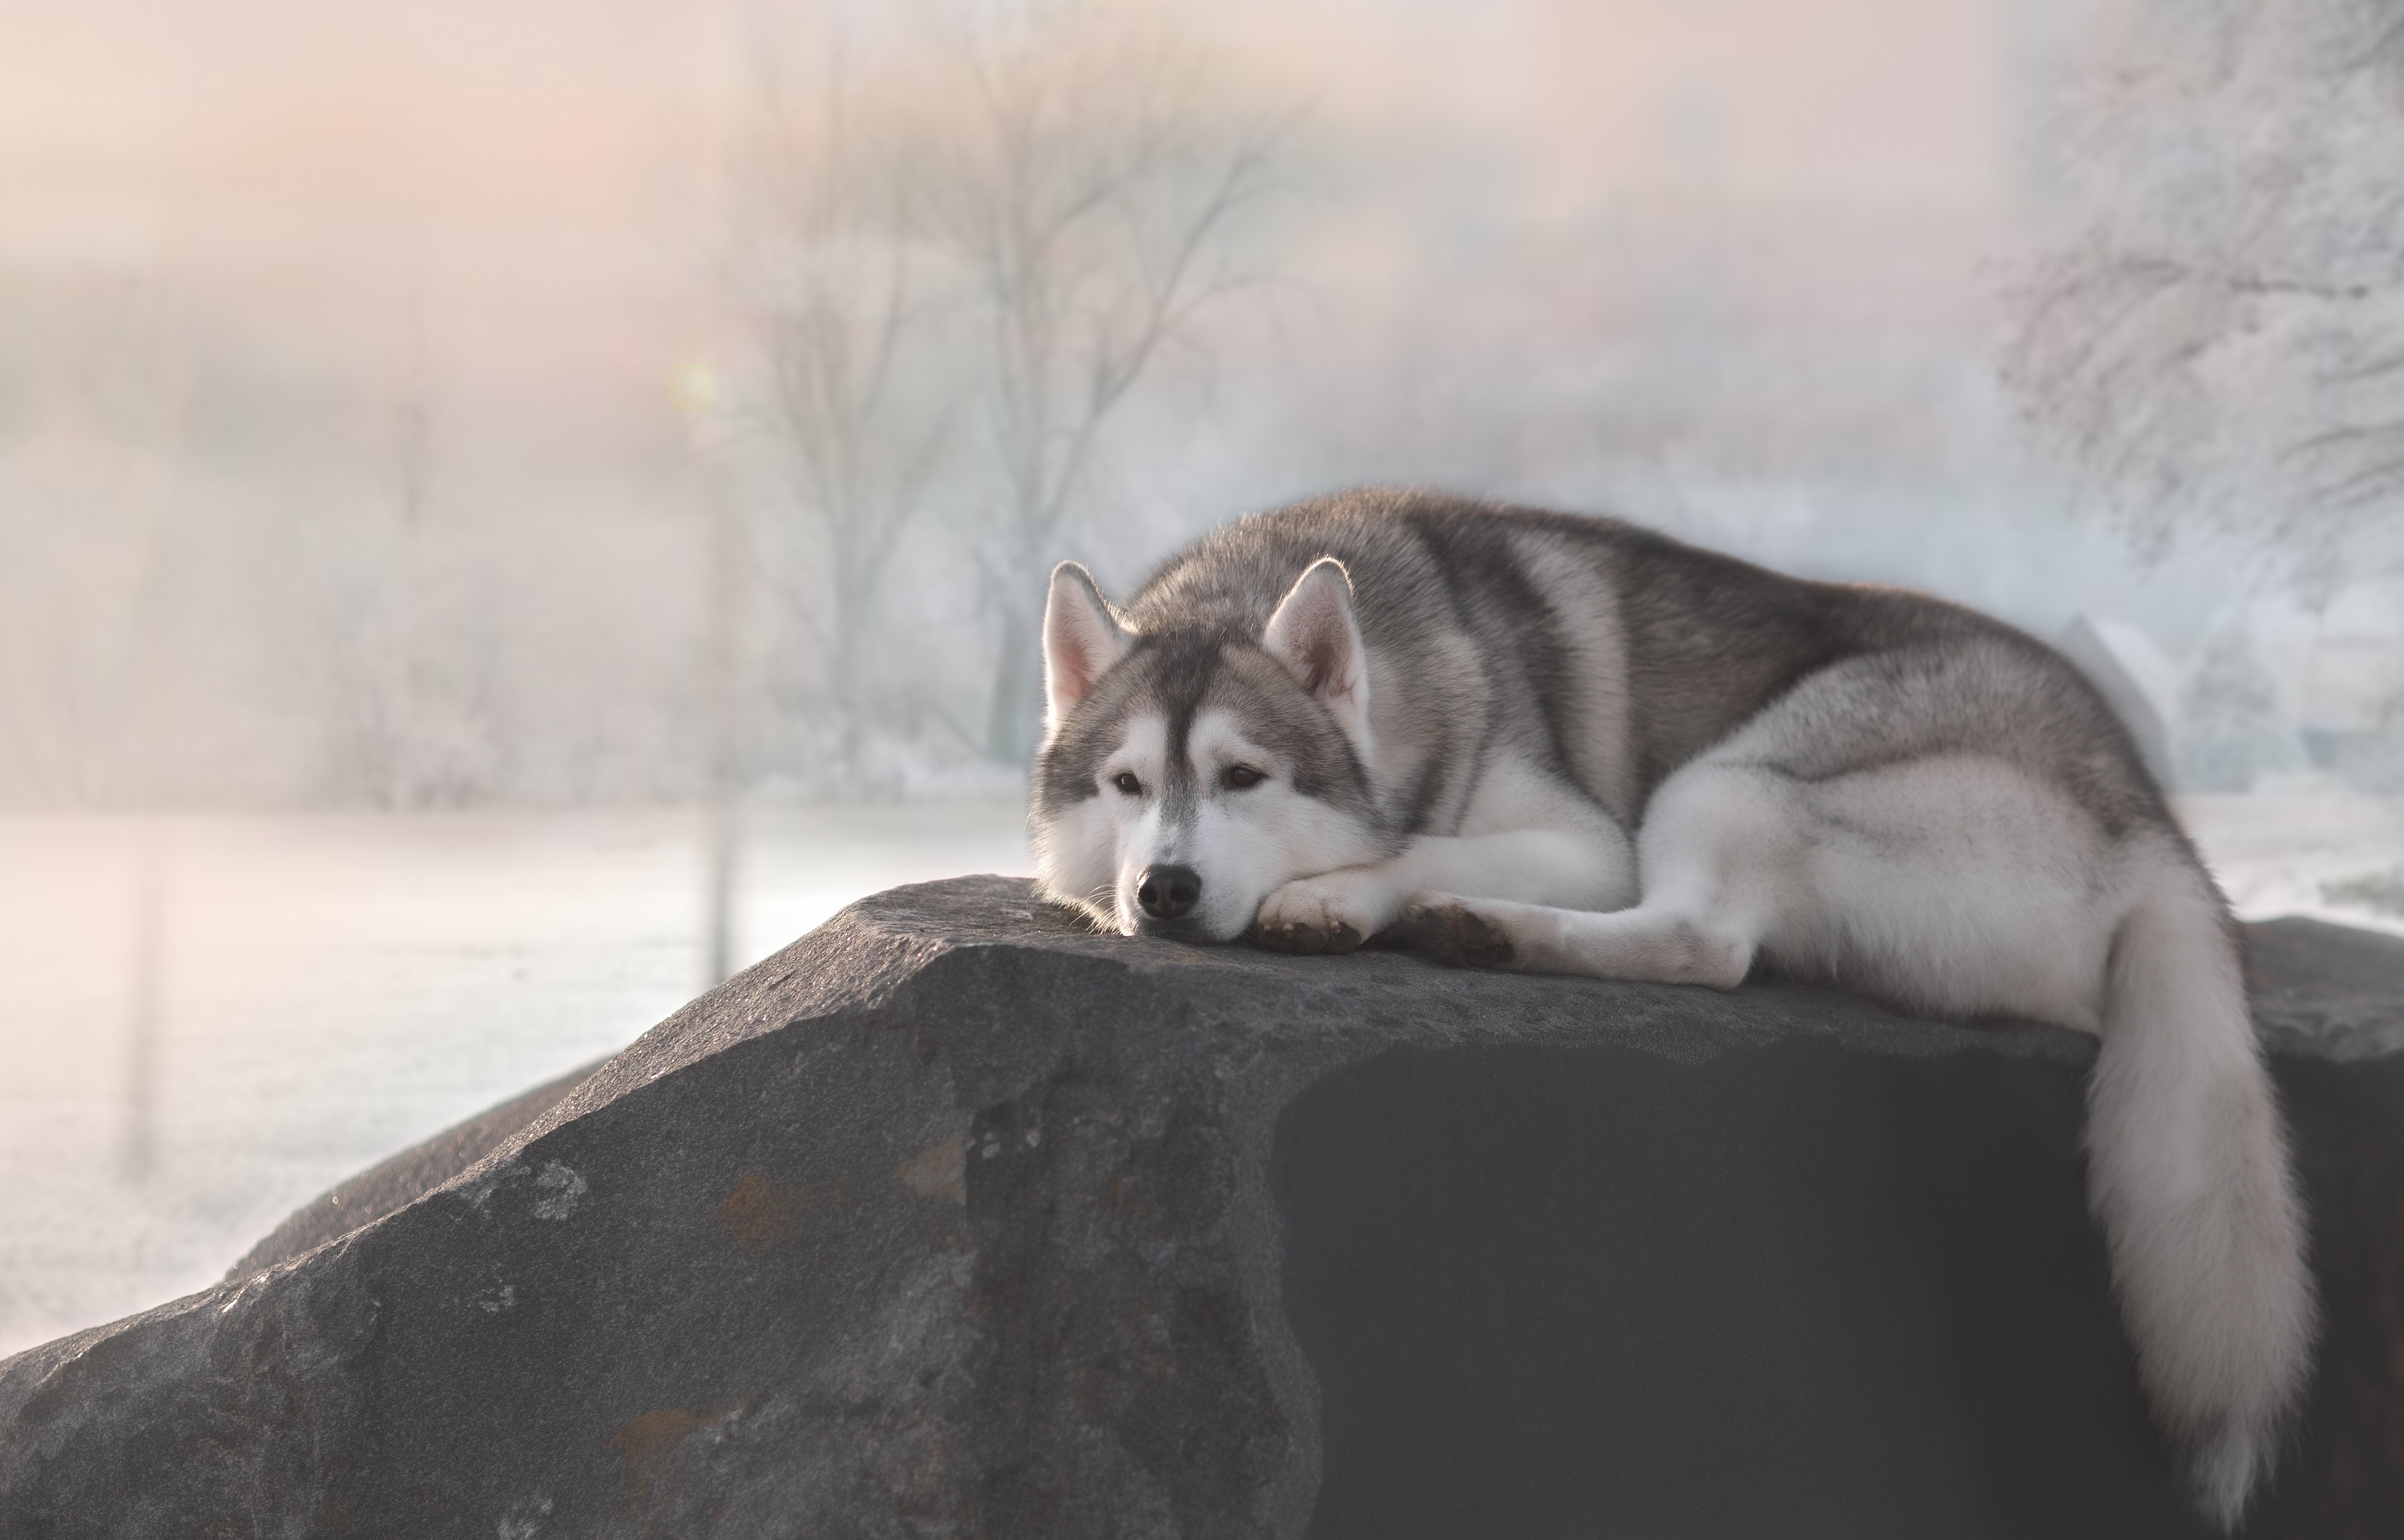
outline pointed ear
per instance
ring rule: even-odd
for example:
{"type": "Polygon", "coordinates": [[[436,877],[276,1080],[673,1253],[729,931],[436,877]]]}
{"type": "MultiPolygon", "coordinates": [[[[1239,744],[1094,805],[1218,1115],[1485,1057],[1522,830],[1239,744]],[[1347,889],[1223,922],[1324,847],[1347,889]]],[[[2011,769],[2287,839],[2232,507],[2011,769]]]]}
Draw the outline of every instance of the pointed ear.
{"type": "Polygon", "coordinates": [[[1047,707],[1044,735],[1046,741],[1055,735],[1097,678],[1125,652],[1129,639],[1089,572],[1075,562],[1062,562],[1053,574],[1043,623],[1043,639],[1047,707]]]}
{"type": "Polygon", "coordinates": [[[1261,646],[1288,667],[1304,687],[1325,702],[1366,760],[1369,747],[1369,687],[1365,649],[1358,628],[1349,577],[1341,563],[1332,556],[1320,559],[1306,571],[1279,603],[1265,629],[1261,646]]]}

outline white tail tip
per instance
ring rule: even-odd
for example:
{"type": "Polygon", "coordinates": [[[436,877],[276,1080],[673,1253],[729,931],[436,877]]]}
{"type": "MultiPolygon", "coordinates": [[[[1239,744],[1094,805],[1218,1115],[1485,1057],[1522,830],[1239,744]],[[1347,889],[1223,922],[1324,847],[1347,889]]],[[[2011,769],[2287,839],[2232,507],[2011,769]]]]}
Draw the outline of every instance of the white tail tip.
{"type": "Polygon", "coordinates": [[[2232,1420],[2215,1432],[2196,1441],[2187,1450],[2187,1474],[2198,1505],[2225,1531],[2235,1531],[2253,1495],[2275,1463],[2275,1431],[2263,1425],[2232,1420]]]}

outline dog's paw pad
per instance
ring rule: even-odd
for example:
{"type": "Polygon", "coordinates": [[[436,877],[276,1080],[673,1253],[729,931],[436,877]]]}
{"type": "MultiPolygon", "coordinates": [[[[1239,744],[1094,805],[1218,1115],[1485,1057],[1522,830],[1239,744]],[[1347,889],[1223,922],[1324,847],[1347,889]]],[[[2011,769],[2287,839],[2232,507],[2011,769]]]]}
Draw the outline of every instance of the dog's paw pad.
{"type": "Polygon", "coordinates": [[[1515,953],[1511,942],[1502,931],[1474,911],[1456,902],[1414,903],[1406,909],[1398,930],[1409,946],[1449,967],[1495,967],[1508,963],[1515,953]]]}

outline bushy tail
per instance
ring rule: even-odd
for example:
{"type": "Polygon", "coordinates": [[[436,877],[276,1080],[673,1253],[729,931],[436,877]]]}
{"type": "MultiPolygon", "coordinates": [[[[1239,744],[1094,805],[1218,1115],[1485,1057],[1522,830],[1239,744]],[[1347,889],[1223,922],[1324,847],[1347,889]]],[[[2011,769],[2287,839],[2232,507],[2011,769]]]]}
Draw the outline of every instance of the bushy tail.
{"type": "Polygon", "coordinates": [[[2252,1030],[2235,938],[2219,898],[2201,871],[2184,860],[2161,872],[2117,932],[2110,965],[2101,1054],[2089,1094],[2090,1201],[2105,1232],[2113,1273],[2145,1394],[2158,1422],[2178,1449],[2199,1505],[2224,1528],[2233,1528],[2275,1463],[2278,1445],[2307,1376],[2316,1318],[2301,1210],[2275,1094],[2252,1030]]]}

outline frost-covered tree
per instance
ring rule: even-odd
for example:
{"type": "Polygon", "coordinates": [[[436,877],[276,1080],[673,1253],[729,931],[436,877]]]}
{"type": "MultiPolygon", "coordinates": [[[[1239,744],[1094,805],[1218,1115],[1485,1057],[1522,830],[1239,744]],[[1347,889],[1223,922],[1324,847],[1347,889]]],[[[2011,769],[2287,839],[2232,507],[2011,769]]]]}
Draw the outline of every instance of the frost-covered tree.
{"type": "Polygon", "coordinates": [[[2177,738],[2178,780],[2183,789],[2208,791],[2244,791],[2265,776],[2302,769],[2305,759],[2280,707],[2275,681],[2256,652],[2243,622],[2232,621],[2213,632],[2182,693],[2177,738]]]}
{"type": "Polygon", "coordinates": [[[906,536],[931,505],[942,472],[959,455],[958,428],[971,387],[956,263],[930,237],[924,114],[888,60],[875,60],[829,14],[810,85],[788,91],[765,60],[735,167],[738,215],[733,277],[765,370],[764,416],[790,477],[755,546],[770,559],[769,588],[787,598],[821,654],[840,778],[856,787],[864,781],[865,733],[879,703],[869,665],[880,620],[879,592],[906,536]]]}
{"type": "Polygon", "coordinates": [[[1041,708],[1037,634],[1044,588],[1106,427],[1170,343],[1186,336],[1199,310],[1257,274],[1242,247],[1246,222],[1280,181],[1288,158],[1288,118],[1231,94],[1190,39],[1098,5],[1055,4],[957,14],[947,34],[945,83],[960,112],[935,147],[935,226],[973,282],[986,362],[983,421],[999,483],[982,545],[989,601],[999,620],[999,649],[985,735],[989,757],[1022,764],[1033,749],[1041,708]]]}
{"type": "Polygon", "coordinates": [[[2404,795],[2404,686],[2399,686],[2382,705],[2370,730],[2350,737],[2339,747],[2336,768],[2351,783],[2366,790],[2391,795],[2404,795]]]}
{"type": "Polygon", "coordinates": [[[1000,7],[938,2],[874,23],[836,7],[818,18],[840,44],[812,84],[770,102],[738,183],[745,215],[742,288],[769,367],[774,425],[799,472],[797,502],[816,534],[817,575],[795,591],[820,637],[850,753],[870,698],[861,664],[883,576],[907,533],[935,502],[956,504],[999,639],[982,749],[996,761],[1022,764],[1032,749],[1041,709],[1037,630],[1048,567],[1058,558],[1109,426],[1172,343],[1192,340],[1195,313],[1255,273],[1239,249],[1247,220],[1282,168],[1285,120],[1230,93],[1196,45],[1151,15],[1093,0],[1054,0],[1000,7]]]}
{"type": "Polygon", "coordinates": [[[2351,575],[2404,562],[2404,8],[2388,0],[2124,0],[2099,18],[2063,122],[2066,229],[2024,283],[2009,371],[2029,415],[2084,468],[2143,549],[2158,555],[2188,531],[2230,534],[2263,553],[2265,576],[2315,599],[2351,575]]]}
{"type": "Polygon", "coordinates": [[[179,304],[137,278],[96,279],[52,301],[64,315],[73,358],[52,388],[34,395],[30,422],[0,439],[0,803],[62,808],[116,805],[140,793],[152,750],[151,721],[169,663],[161,623],[175,557],[172,510],[191,385],[179,304]]]}
{"type": "Polygon", "coordinates": [[[363,496],[330,498],[296,543],[295,567],[305,574],[306,644],[290,660],[315,693],[322,749],[321,791],[331,799],[395,809],[466,805],[489,798],[508,784],[518,721],[510,694],[510,612],[493,548],[469,522],[446,517],[437,458],[443,419],[437,380],[429,369],[427,327],[422,297],[413,289],[407,309],[405,344],[387,403],[371,413],[365,427],[363,496]]]}

